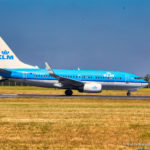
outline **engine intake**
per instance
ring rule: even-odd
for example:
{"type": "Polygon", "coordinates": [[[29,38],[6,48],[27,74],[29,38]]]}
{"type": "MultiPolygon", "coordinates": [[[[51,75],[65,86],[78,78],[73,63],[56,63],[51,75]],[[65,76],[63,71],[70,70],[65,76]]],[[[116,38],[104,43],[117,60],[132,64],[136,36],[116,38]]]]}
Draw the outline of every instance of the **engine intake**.
{"type": "Polygon", "coordinates": [[[92,93],[100,93],[102,90],[102,85],[97,83],[85,83],[82,89],[79,90],[79,92],[92,93]]]}

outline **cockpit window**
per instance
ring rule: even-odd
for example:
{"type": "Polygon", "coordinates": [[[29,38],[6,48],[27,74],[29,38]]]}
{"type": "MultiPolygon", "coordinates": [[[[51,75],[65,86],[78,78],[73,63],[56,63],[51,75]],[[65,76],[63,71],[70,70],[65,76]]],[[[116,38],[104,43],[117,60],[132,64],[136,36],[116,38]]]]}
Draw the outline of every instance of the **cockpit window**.
{"type": "Polygon", "coordinates": [[[141,77],[135,77],[135,79],[139,80],[140,79],[144,79],[141,77]]]}

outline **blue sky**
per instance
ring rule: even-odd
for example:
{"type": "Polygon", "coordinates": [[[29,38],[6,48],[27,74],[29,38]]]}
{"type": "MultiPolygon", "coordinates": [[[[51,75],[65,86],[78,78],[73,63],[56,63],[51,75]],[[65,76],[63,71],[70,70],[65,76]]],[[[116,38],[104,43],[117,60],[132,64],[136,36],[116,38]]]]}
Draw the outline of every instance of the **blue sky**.
{"type": "Polygon", "coordinates": [[[43,62],[47,61],[52,67],[56,68],[75,69],[79,67],[82,69],[111,70],[124,71],[134,73],[140,75],[144,75],[150,72],[150,10],[150,0],[0,0],[0,34],[21,60],[27,63],[41,67],[45,67],[43,62]]]}

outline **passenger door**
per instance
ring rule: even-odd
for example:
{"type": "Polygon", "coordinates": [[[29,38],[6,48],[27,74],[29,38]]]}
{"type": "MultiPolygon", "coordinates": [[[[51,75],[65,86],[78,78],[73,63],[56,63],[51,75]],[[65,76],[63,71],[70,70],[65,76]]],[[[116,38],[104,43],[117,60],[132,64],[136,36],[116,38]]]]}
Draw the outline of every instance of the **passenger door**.
{"type": "Polygon", "coordinates": [[[125,75],[125,82],[128,83],[129,81],[129,75],[125,75]]]}
{"type": "Polygon", "coordinates": [[[25,71],[23,74],[23,79],[27,79],[27,73],[25,71]]]}

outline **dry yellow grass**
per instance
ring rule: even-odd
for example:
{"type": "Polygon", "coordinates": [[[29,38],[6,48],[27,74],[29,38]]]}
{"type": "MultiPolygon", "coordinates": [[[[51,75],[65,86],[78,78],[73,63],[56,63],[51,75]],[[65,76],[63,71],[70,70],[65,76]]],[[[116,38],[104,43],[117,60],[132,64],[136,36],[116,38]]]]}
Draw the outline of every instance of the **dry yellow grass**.
{"type": "MultiPolygon", "coordinates": [[[[0,86],[0,93],[3,94],[55,94],[53,95],[58,94],[63,95],[65,90],[57,89],[44,88],[28,86],[14,86],[16,87],[10,86],[0,86]]],[[[74,95],[88,95],[86,94],[91,95],[117,95],[121,96],[121,95],[125,96],[127,92],[128,91],[113,91],[109,90],[109,91],[104,90],[104,91],[101,92],[103,93],[81,93],[77,91],[73,91],[74,93],[74,95]]],[[[146,88],[144,89],[140,89],[136,92],[132,92],[131,95],[144,96],[150,96],[150,88],[146,88]]]]}
{"type": "Polygon", "coordinates": [[[96,99],[92,100],[84,99],[52,99],[18,98],[16,99],[0,99],[0,148],[2,149],[13,150],[17,149],[21,150],[26,149],[33,150],[46,149],[85,149],[89,150],[94,149],[115,149],[119,150],[124,149],[135,149],[135,147],[129,147],[124,144],[131,143],[148,143],[150,140],[150,101],[124,100],[100,100],[96,99]]]}
{"type": "MultiPolygon", "coordinates": [[[[150,144],[150,100],[120,100],[98,99],[74,99],[42,98],[5,98],[0,100],[0,150],[70,150],[134,150],[138,147],[143,147],[141,146],[129,146],[129,144],[135,145],[138,144],[150,144]]],[[[15,88],[9,87],[11,88],[6,87],[6,89],[1,88],[1,92],[7,91],[8,88],[8,93],[23,92],[24,91],[28,93],[30,90],[32,94],[35,89],[32,87],[25,87],[27,88],[19,87],[15,88]],[[18,92],[18,88],[20,91],[18,92]]],[[[38,94],[50,94],[49,91],[41,88],[40,87],[38,94]]]]}

